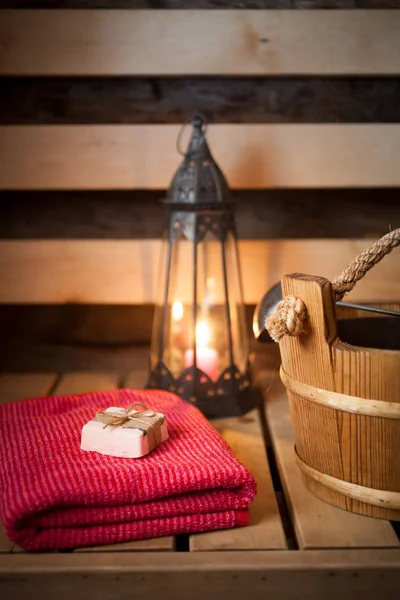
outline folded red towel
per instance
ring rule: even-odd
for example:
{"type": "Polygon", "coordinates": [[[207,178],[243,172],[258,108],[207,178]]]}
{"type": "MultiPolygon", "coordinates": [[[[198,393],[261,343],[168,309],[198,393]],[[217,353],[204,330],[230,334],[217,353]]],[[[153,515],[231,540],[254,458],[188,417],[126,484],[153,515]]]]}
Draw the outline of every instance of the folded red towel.
{"type": "Polygon", "coordinates": [[[130,540],[235,527],[249,523],[248,507],[256,492],[256,484],[249,472],[236,458],[227,444],[199,411],[173,394],[160,391],[117,390],[112,392],[32,399],[0,405],[0,513],[6,533],[17,544],[28,550],[61,549],[122,542],[130,540]],[[80,450],[81,428],[98,410],[113,406],[127,407],[134,402],[142,402],[150,408],[166,415],[170,438],[150,454],[140,459],[116,458],[80,450]]]}

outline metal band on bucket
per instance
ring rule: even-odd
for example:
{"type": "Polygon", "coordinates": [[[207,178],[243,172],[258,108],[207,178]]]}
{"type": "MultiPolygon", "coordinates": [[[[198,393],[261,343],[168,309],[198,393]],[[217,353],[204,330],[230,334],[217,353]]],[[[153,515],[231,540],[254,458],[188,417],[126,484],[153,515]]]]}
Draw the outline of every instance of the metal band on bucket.
{"type": "Polygon", "coordinates": [[[374,417],[400,420],[400,403],[389,402],[352,396],[336,392],[324,390],[299,381],[288,375],[281,366],[280,372],[280,376],[283,383],[286,388],[297,395],[305,399],[325,407],[346,412],[374,417]]]}
{"type": "Polygon", "coordinates": [[[400,510],[400,492],[387,491],[363,486],[330,476],[311,467],[301,459],[297,452],[296,448],[294,448],[295,458],[297,464],[303,473],[312,479],[326,487],[347,497],[357,501],[387,509],[400,510]]]}

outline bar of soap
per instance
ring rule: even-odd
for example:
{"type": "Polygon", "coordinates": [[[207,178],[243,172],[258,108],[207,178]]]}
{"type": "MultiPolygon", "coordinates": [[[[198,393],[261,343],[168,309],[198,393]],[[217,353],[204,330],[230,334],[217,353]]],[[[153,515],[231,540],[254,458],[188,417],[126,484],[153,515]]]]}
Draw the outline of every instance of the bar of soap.
{"type": "MultiPolygon", "coordinates": [[[[148,454],[160,444],[167,440],[169,436],[166,419],[161,413],[153,413],[154,417],[150,420],[145,418],[142,420],[130,420],[125,424],[117,427],[111,426],[104,427],[104,423],[97,418],[93,419],[84,425],[82,429],[81,442],[81,450],[97,452],[104,455],[126,458],[139,458],[148,454]]],[[[125,410],[117,407],[108,407],[105,412],[116,414],[124,414],[125,410]]]]}

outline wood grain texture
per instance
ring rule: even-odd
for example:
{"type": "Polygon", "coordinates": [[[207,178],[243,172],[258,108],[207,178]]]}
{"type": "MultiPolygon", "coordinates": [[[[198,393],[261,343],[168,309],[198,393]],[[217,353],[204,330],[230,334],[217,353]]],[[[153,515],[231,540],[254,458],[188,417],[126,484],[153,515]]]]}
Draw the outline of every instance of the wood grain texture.
{"type": "Polygon", "coordinates": [[[57,375],[53,373],[0,373],[0,403],[14,401],[28,398],[44,396],[50,392],[57,380],[57,375]]]}
{"type": "Polygon", "coordinates": [[[143,11],[116,10],[94,11],[3,11],[0,23],[0,75],[146,75],[344,75],[400,75],[400,43],[398,35],[400,15],[397,11],[321,11],[213,11],[212,17],[205,11],[175,11],[171,10],[143,11]]]}
{"type": "Polygon", "coordinates": [[[189,9],[354,9],[361,8],[366,9],[375,8],[379,9],[400,7],[399,0],[239,0],[230,1],[226,0],[2,0],[2,8],[19,8],[52,9],[56,8],[73,9],[189,9]]]}
{"type": "MultiPolygon", "coordinates": [[[[344,480],[364,487],[400,493],[400,470],[398,461],[400,434],[400,423],[399,419],[381,418],[374,416],[356,415],[346,412],[337,411],[338,430],[341,440],[341,455],[344,472],[344,480]]],[[[400,407],[400,351],[386,351],[355,347],[338,341],[332,347],[332,354],[335,367],[335,389],[339,392],[394,404],[400,407]]],[[[400,520],[400,504],[395,511],[385,507],[384,503],[379,507],[349,498],[347,509],[370,516],[400,520]]],[[[318,488],[319,484],[311,484],[311,488],[318,488]]]]}
{"type": "MultiPolygon", "coordinates": [[[[321,388],[306,384],[288,376],[282,369],[280,373],[281,378],[286,388],[303,398],[322,406],[326,406],[338,410],[342,410],[348,413],[384,418],[400,420],[400,403],[373,399],[371,398],[366,399],[357,396],[330,391],[325,390],[321,388]]],[[[379,324],[380,326],[385,323],[379,324]]]]}
{"type": "MultiPolygon", "coordinates": [[[[53,348],[53,353],[64,352],[68,344],[71,355],[73,348],[79,356],[75,356],[73,363],[67,361],[67,368],[62,370],[86,370],[96,368],[96,352],[98,352],[97,369],[102,371],[115,370],[126,375],[133,368],[147,373],[148,364],[147,347],[150,343],[154,313],[154,305],[122,305],[60,304],[56,305],[2,304],[0,312],[0,352],[3,371],[6,359],[11,360],[10,350],[18,344],[23,352],[20,356],[21,361],[31,358],[36,370],[44,369],[40,362],[43,357],[39,347],[44,343],[53,348]],[[104,354],[112,357],[113,348],[119,356],[120,365],[118,369],[118,357],[111,360],[112,368],[104,360],[104,354]],[[142,355],[137,351],[143,346],[142,355]],[[30,349],[36,345],[36,351],[30,349]]],[[[278,367],[280,362],[278,345],[261,346],[253,339],[252,324],[255,304],[245,305],[247,329],[251,345],[257,352],[254,358],[254,370],[263,369],[273,363],[278,367]]],[[[350,318],[367,314],[348,309],[341,309],[339,318],[350,318]]],[[[378,304],[378,307],[400,311],[399,303],[378,304]]],[[[49,358],[52,351],[48,350],[49,358]]],[[[29,369],[26,365],[22,369],[29,369]]]]}
{"type": "Polygon", "coordinates": [[[96,546],[77,549],[73,552],[78,553],[84,553],[91,552],[95,553],[100,552],[146,552],[150,551],[155,552],[171,552],[174,550],[175,542],[175,538],[171,536],[161,537],[152,539],[138,540],[133,542],[129,542],[103,546],[96,546]]]}
{"type": "Polygon", "coordinates": [[[218,600],[229,598],[238,600],[249,594],[257,600],[267,596],[278,597],[283,600],[298,600],[300,591],[304,598],[334,600],[338,597],[374,600],[378,597],[397,598],[400,581],[400,549],[376,549],[372,550],[341,550],[296,552],[292,551],[270,551],[182,553],[120,553],[117,558],[114,553],[94,553],[38,555],[3,555],[0,567],[0,592],[5,599],[28,597],[33,600],[53,599],[56,586],[58,600],[83,600],[93,596],[103,600],[118,597],[129,598],[134,590],[138,597],[146,599],[161,597],[167,600],[183,600],[189,597],[194,600],[203,600],[206,596],[218,600]]]}
{"type": "MultiPolygon", "coordinates": [[[[400,192],[398,188],[356,189],[342,189],[270,190],[238,190],[234,191],[236,228],[239,239],[338,238],[379,238],[388,227],[395,228],[400,226],[400,192]]],[[[161,238],[166,220],[166,212],[161,200],[165,195],[164,191],[127,190],[123,191],[100,191],[52,191],[40,192],[28,191],[0,192],[0,239],[138,239],[161,238]]]]}
{"type": "Polygon", "coordinates": [[[2,369],[10,373],[19,373],[23,370],[28,372],[43,371],[86,371],[90,370],[95,372],[108,371],[115,371],[125,375],[131,371],[133,365],[142,364],[145,369],[149,358],[148,346],[137,346],[134,342],[128,343],[104,343],[82,342],[72,343],[49,341],[40,336],[36,338],[31,336],[28,340],[22,336],[5,338],[0,340],[0,353],[2,357],[2,369]]]}
{"type": "MultiPolygon", "coordinates": [[[[64,303],[115,304],[147,304],[155,302],[157,289],[158,263],[161,242],[157,240],[129,241],[76,240],[50,241],[0,241],[0,303],[53,304],[64,303]]],[[[354,257],[371,244],[373,240],[309,240],[239,241],[239,253],[242,270],[244,298],[245,304],[257,304],[266,291],[285,274],[307,270],[333,280],[354,257]]],[[[398,301],[400,294],[399,283],[400,279],[398,258],[393,254],[389,256],[349,294],[348,301],[398,301]]],[[[184,301],[188,291],[183,286],[179,293],[184,301]]]]}
{"type": "Polygon", "coordinates": [[[400,492],[396,492],[363,486],[346,481],[343,479],[336,478],[321,472],[311,467],[306,463],[296,454],[295,459],[304,476],[328,489],[344,496],[348,500],[355,501],[358,505],[365,504],[368,508],[357,509],[355,512],[363,514],[369,514],[372,516],[378,516],[378,512],[373,513],[374,509],[378,508],[382,518],[389,518],[398,519],[400,507],[400,492]]]}
{"type": "MultiPolygon", "coordinates": [[[[282,281],[283,296],[293,296],[302,298],[307,308],[307,334],[300,339],[285,335],[279,345],[281,353],[283,370],[293,378],[326,390],[334,390],[334,376],[331,352],[329,343],[336,334],[336,326],[334,318],[334,306],[328,281],[315,277],[297,274],[285,276],[282,281]],[[322,309],[326,305],[326,312],[322,309]]],[[[290,410],[294,425],[297,452],[306,460],[315,455],[315,468],[319,467],[334,477],[343,478],[343,467],[340,456],[340,442],[335,411],[327,407],[313,404],[313,417],[303,426],[310,404],[300,396],[288,391],[290,410]],[[318,445],[318,452],[315,451],[315,441],[318,436],[323,436],[323,443],[318,445]]],[[[331,492],[337,506],[345,509],[347,505],[344,496],[331,492]]],[[[323,493],[322,498],[327,498],[323,493]]]]}
{"type": "Polygon", "coordinates": [[[12,549],[14,544],[8,537],[5,532],[2,524],[0,520],[0,553],[6,553],[11,552],[12,549]]]}
{"type": "Polygon", "coordinates": [[[0,78],[0,124],[119,124],[142,123],[182,123],[195,112],[201,112],[209,123],[356,123],[400,122],[400,78],[334,78],[330,77],[312,78],[180,78],[92,77],[88,78],[57,77],[19,78],[0,78]]]}
{"type": "MultiPolygon", "coordinates": [[[[0,339],[5,348],[7,343],[11,345],[17,340],[24,345],[47,343],[52,344],[54,348],[64,345],[77,346],[82,352],[86,349],[90,351],[90,346],[102,347],[110,353],[117,347],[123,347],[127,348],[150,343],[154,310],[154,305],[105,305],[101,304],[93,305],[73,304],[43,305],[2,305],[0,311],[0,339]]],[[[248,317],[249,327],[251,321],[253,308],[249,307],[248,317]]],[[[108,368],[100,364],[101,359],[99,355],[99,369],[106,372],[108,368]]],[[[69,365],[66,370],[76,370],[78,359],[73,366],[69,365]]],[[[86,361],[81,354],[82,365],[86,361]]],[[[130,368],[135,368],[136,364],[132,364],[130,368]]],[[[93,347],[94,354],[97,348],[93,347]]]]}
{"type": "Polygon", "coordinates": [[[256,497],[250,507],[250,526],[231,530],[215,532],[208,532],[190,536],[190,550],[194,551],[287,549],[287,545],[270,474],[258,411],[253,411],[244,417],[216,420],[211,422],[230,446],[237,457],[248,469],[256,479],[258,491],[256,497]]]}
{"type": "Polygon", "coordinates": [[[300,472],[295,462],[293,453],[294,437],[286,391],[277,373],[273,376],[270,372],[266,372],[259,384],[264,391],[266,416],[286,498],[292,517],[299,546],[304,549],[333,548],[399,547],[400,543],[396,534],[389,522],[366,518],[359,515],[349,513],[332,506],[314,497],[303,484],[300,472]],[[273,382],[271,386],[271,376],[273,382]]]}
{"type": "Polygon", "coordinates": [[[140,365],[136,366],[132,364],[133,369],[123,381],[123,387],[127,389],[141,389],[145,387],[147,383],[148,373],[148,368],[140,368],[140,365]]]}
{"type": "MultiPolygon", "coordinates": [[[[400,185],[397,157],[400,152],[400,125],[379,124],[345,125],[273,125],[233,125],[214,125],[207,136],[214,155],[227,177],[230,186],[237,189],[290,188],[396,187],[400,185]]],[[[66,125],[62,126],[0,126],[0,189],[39,190],[86,189],[167,189],[180,162],[180,157],[176,150],[176,140],[180,128],[175,125],[111,125],[89,126],[66,125]]]]}
{"type": "MultiPolygon", "coordinates": [[[[384,418],[355,414],[321,405],[309,400],[306,395],[288,390],[288,394],[295,435],[296,452],[301,460],[312,469],[313,477],[302,465],[302,476],[307,488],[320,498],[334,505],[358,513],[385,519],[400,520],[400,470],[398,462],[400,435],[400,421],[395,418],[384,418]],[[378,490],[382,490],[382,502],[377,506],[367,501],[370,496],[380,496],[378,490]],[[354,492],[347,494],[343,489],[355,483],[354,492]],[[335,479],[347,482],[341,490],[339,481],[334,486],[335,479]],[[385,502],[385,492],[390,492],[390,502],[385,502]],[[333,478],[324,484],[324,474],[333,478]],[[315,477],[317,470],[322,477],[315,477]],[[375,493],[364,488],[373,488],[375,493]]],[[[338,339],[331,286],[327,280],[306,275],[297,274],[284,277],[282,286],[283,294],[302,298],[307,308],[307,333],[297,338],[286,336],[280,341],[283,371],[296,380],[314,387],[387,403],[400,403],[400,351],[380,350],[379,346],[361,347],[343,343],[338,339]]],[[[382,320],[381,329],[386,321],[382,320]]]]}
{"type": "Polygon", "coordinates": [[[96,373],[88,372],[75,372],[73,373],[66,373],[62,375],[53,392],[53,395],[70,395],[97,392],[111,390],[118,388],[120,376],[116,373],[104,373],[100,372],[96,373]]]}

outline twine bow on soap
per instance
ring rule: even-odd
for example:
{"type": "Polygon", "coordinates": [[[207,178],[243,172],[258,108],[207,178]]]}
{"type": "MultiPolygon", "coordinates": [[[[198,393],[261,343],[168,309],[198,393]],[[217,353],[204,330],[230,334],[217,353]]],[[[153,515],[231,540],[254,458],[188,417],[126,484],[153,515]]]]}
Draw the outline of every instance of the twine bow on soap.
{"type": "MultiPolygon", "coordinates": [[[[345,294],[351,291],[359,280],[363,278],[365,274],[395,248],[400,245],[400,228],[392,231],[384,236],[356,257],[332,283],[332,287],[335,301],[341,300],[345,294]]],[[[304,325],[307,318],[307,309],[303,300],[292,296],[285,296],[277,306],[275,314],[266,318],[265,323],[265,327],[274,341],[279,342],[285,335],[292,336],[298,336],[304,332],[304,325]]]]}
{"type": "Polygon", "coordinates": [[[157,416],[155,412],[149,409],[143,404],[139,402],[135,402],[126,409],[120,410],[117,412],[97,411],[96,416],[98,420],[104,424],[103,430],[109,426],[114,427],[120,427],[130,421],[135,421],[143,423],[147,425],[153,425],[145,418],[153,418],[157,416]],[[141,408],[141,410],[133,410],[137,406],[141,408]]]}

